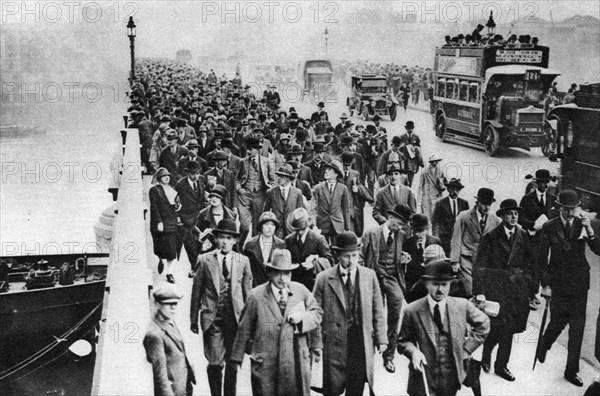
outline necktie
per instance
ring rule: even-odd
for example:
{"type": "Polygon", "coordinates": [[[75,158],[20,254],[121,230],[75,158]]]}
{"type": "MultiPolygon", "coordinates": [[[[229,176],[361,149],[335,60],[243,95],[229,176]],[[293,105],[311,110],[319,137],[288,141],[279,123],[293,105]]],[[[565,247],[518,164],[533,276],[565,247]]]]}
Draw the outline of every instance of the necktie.
{"type": "Polygon", "coordinates": [[[226,255],[223,255],[222,265],[222,269],[223,275],[226,280],[228,280],[229,276],[229,271],[226,264],[226,255]]]}
{"type": "Polygon", "coordinates": [[[334,188],[334,184],[329,184],[330,195],[333,196],[334,188]]]}
{"type": "Polygon", "coordinates": [[[345,182],[347,182],[349,173],[348,171],[345,172],[345,176],[344,178],[345,182]]]}
{"type": "Polygon", "coordinates": [[[567,221],[565,225],[565,235],[567,239],[570,239],[571,235],[571,225],[570,221],[567,221]]]}
{"type": "Polygon", "coordinates": [[[456,200],[452,200],[453,208],[452,207],[453,214],[453,216],[455,219],[457,215],[456,200]]]}
{"type": "Polygon", "coordinates": [[[282,315],[284,315],[287,304],[287,302],[284,297],[282,289],[280,289],[279,292],[279,297],[278,304],[282,315]]]}
{"type": "Polygon", "coordinates": [[[544,198],[544,194],[543,193],[540,197],[540,207],[544,208],[545,206],[544,198]]]}
{"type": "Polygon", "coordinates": [[[396,187],[391,188],[393,189],[393,193],[394,199],[396,204],[400,203],[400,197],[397,185],[396,187]]]}
{"type": "Polygon", "coordinates": [[[424,251],[423,248],[423,244],[424,243],[420,242],[418,244],[417,254],[420,256],[422,256],[424,251]]]}
{"type": "Polygon", "coordinates": [[[252,164],[255,171],[259,170],[258,169],[258,163],[256,158],[255,156],[252,160],[252,164]]]}
{"type": "Polygon", "coordinates": [[[346,274],[346,281],[345,285],[349,292],[352,292],[353,286],[351,278],[350,272],[349,270],[346,274]]]}
{"type": "Polygon", "coordinates": [[[192,184],[193,188],[193,191],[196,193],[198,191],[197,182],[193,182],[192,184]]]}
{"type": "Polygon", "coordinates": [[[508,240],[509,244],[512,244],[513,237],[513,233],[511,230],[508,234],[508,240]]]}
{"type": "Polygon", "coordinates": [[[388,246],[391,246],[393,242],[393,239],[392,232],[389,232],[388,236],[387,241],[388,246]]]}
{"type": "Polygon", "coordinates": [[[439,306],[439,304],[436,304],[434,307],[434,321],[440,332],[441,333],[445,332],[444,331],[443,324],[441,317],[439,306]]]}
{"type": "Polygon", "coordinates": [[[480,223],[481,231],[483,232],[485,228],[486,222],[486,220],[487,216],[485,215],[481,217],[480,223]]]}

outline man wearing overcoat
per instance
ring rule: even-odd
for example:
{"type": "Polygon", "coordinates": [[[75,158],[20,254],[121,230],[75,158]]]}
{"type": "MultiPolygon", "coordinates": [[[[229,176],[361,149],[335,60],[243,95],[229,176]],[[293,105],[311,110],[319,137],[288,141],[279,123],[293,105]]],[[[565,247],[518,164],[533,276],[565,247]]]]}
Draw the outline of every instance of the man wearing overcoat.
{"type": "Polygon", "coordinates": [[[454,226],[459,213],[469,209],[469,203],[458,196],[460,191],[464,187],[459,179],[453,178],[445,185],[448,192],[448,196],[443,198],[436,202],[432,217],[433,235],[437,237],[441,240],[441,245],[444,249],[446,256],[450,256],[452,235],[454,226]]]}
{"type": "Polygon", "coordinates": [[[291,233],[291,229],[288,228],[287,219],[296,208],[303,207],[304,201],[302,193],[298,188],[294,187],[292,183],[295,179],[293,172],[292,166],[288,164],[284,164],[275,172],[278,185],[273,187],[267,191],[267,196],[264,209],[265,212],[272,211],[278,220],[280,225],[277,229],[276,234],[278,238],[284,239],[287,235],[291,233]]]}

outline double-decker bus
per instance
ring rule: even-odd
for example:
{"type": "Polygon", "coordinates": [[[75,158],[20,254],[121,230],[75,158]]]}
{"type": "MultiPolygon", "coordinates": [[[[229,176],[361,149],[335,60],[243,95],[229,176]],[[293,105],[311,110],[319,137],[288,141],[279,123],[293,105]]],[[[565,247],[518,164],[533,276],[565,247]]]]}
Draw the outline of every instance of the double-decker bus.
{"type": "Polygon", "coordinates": [[[436,48],[433,76],[433,82],[435,87],[431,105],[431,111],[437,136],[444,141],[451,141],[485,150],[488,155],[495,156],[501,147],[517,147],[529,150],[533,147],[542,147],[545,155],[549,152],[543,148],[549,146],[551,135],[543,108],[544,96],[554,80],[561,73],[548,69],[549,47],[527,44],[523,44],[519,47],[500,46],[490,47],[481,47],[469,46],[436,48]]]}
{"type": "Polygon", "coordinates": [[[574,103],[556,106],[548,114],[549,123],[556,132],[557,142],[557,157],[560,158],[561,166],[559,181],[559,188],[564,189],[572,189],[577,191],[580,197],[583,209],[593,212],[600,213],[600,82],[592,84],[581,85],[580,90],[575,92],[575,99],[574,103]]]}

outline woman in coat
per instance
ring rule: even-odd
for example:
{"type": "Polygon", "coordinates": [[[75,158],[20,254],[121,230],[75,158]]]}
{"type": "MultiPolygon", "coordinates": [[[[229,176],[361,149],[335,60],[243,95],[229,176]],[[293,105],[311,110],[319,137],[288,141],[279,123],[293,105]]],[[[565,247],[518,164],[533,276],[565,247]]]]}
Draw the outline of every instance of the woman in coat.
{"type": "Polygon", "coordinates": [[[164,265],[164,261],[166,261],[166,278],[168,282],[174,283],[173,270],[172,265],[177,256],[177,243],[178,221],[177,211],[181,208],[179,197],[177,191],[169,184],[171,175],[166,168],[159,168],[156,173],[156,179],[158,183],[150,189],[149,193],[150,203],[150,229],[153,241],[154,253],[159,257],[158,270],[159,274],[163,273],[164,265]]]}
{"type": "Polygon", "coordinates": [[[443,191],[446,190],[445,184],[447,181],[439,164],[442,159],[437,155],[432,155],[429,159],[429,167],[422,172],[418,190],[420,195],[419,205],[422,213],[431,219],[432,217],[435,204],[443,195],[443,191]]]}

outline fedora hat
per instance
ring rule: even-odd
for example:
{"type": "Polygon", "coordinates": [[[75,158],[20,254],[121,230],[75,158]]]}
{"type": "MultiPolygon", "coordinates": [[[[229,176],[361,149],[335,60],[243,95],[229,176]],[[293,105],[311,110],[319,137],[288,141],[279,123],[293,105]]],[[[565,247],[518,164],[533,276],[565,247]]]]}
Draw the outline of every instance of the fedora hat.
{"type": "Polygon", "coordinates": [[[201,167],[199,163],[196,161],[192,161],[194,160],[190,161],[189,161],[185,168],[185,171],[188,172],[194,172],[201,171],[201,167]]]}
{"type": "Polygon", "coordinates": [[[171,176],[170,172],[165,168],[164,167],[160,167],[156,172],[155,177],[156,175],[156,180],[160,180],[162,177],[167,176],[171,176]]]}
{"type": "Polygon", "coordinates": [[[291,155],[298,154],[304,154],[305,151],[303,150],[301,146],[297,144],[293,144],[287,153],[288,155],[293,154],[291,155]]]}
{"type": "Polygon", "coordinates": [[[499,217],[503,215],[508,211],[513,210],[521,211],[523,209],[517,204],[516,200],[512,199],[506,199],[501,202],[500,207],[495,214],[499,217]]]}
{"type": "Polygon", "coordinates": [[[407,206],[403,204],[398,204],[392,209],[394,210],[388,210],[386,214],[391,215],[399,218],[406,222],[410,221],[413,215],[413,211],[407,206]]]}
{"type": "Polygon", "coordinates": [[[535,173],[535,177],[532,179],[538,182],[542,182],[549,183],[551,179],[552,179],[549,171],[545,169],[538,169],[535,173]]]}
{"type": "Polygon", "coordinates": [[[331,249],[340,252],[355,251],[361,248],[361,245],[355,233],[351,231],[346,231],[338,234],[336,244],[335,246],[331,246],[331,249]]]}
{"type": "Polygon", "coordinates": [[[227,190],[225,186],[217,184],[212,189],[209,193],[209,198],[213,196],[220,198],[222,200],[224,200],[227,194],[227,190]]]}
{"type": "Polygon", "coordinates": [[[347,119],[348,117],[347,113],[343,112],[342,112],[339,118],[342,119],[347,119]]]}
{"type": "Polygon", "coordinates": [[[219,234],[226,234],[231,235],[235,237],[237,237],[240,235],[238,231],[237,226],[234,220],[228,219],[222,219],[218,224],[216,228],[212,231],[213,235],[217,236],[219,234]]]}
{"type": "Polygon", "coordinates": [[[258,226],[257,225],[258,230],[261,230],[263,224],[270,221],[274,223],[277,228],[279,228],[280,224],[275,214],[271,211],[267,211],[262,213],[259,219],[258,226]]]}
{"type": "Polygon", "coordinates": [[[248,148],[253,149],[261,149],[263,146],[262,142],[258,139],[255,137],[251,136],[246,139],[246,144],[248,148]]]}
{"type": "Polygon", "coordinates": [[[221,150],[216,150],[218,151],[215,151],[212,157],[212,160],[215,161],[227,160],[229,159],[226,152],[225,152],[221,150]]]}
{"type": "Polygon", "coordinates": [[[291,165],[290,165],[286,163],[281,165],[279,169],[274,173],[277,175],[290,178],[290,179],[294,179],[295,177],[293,173],[293,169],[291,165]]]}
{"type": "Polygon", "coordinates": [[[449,182],[445,183],[445,185],[447,188],[451,188],[451,187],[459,189],[465,188],[464,187],[461,182],[461,180],[456,178],[452,178],[449,182]]]}
{"type": "Polygon", "coordinates": [[[296,209],[292,212],[290,214],[287,219],[287,223],[290,228],[295,231],[301,230],[306,228],[308,224],[309,220],[309,214],[306,209],[301,207],[296,209]]]}
{"type": "Polygon", "coordinates": [[[198,141],[196,139],[192,139],[188,142],[187,146],[188,148],[199,147],[198,141]]]}
{"type": "Polygon", "coordinates": [[[440,260],[434,261],[429,264],[425,265],[424,270],[424,274],[420,277],[426,280],[430,280],[449,281],[455,279],[455,276],[453,272],[452,266],[449,260],[444,259],[440,260]]]}
{"type": "Polygon", "coordinates": [[[480,188],[478,191],[477,196],[475,197],[478,201],[479,202],[485,205],[490,205],[494,202],[496,201],[494,197],[494,191],[488,188],[480,188]]]}
{"type": "Polygon", "coordinates": [[[285,164],[289,164],[294,172],[299,170],[299,163],[296,161],[290,160],[285,162],[287,163],[285,164]]]}
{"type": "Polygon", "coordinates": [[[342,153],[341,157],[341,161],[344,165],[348,164],[349,165],[353,163],[355,159],[354,153],[349,151],[346,151],[342,153]]]}
{"type": "Polygon", "coordinates": [[[313,145],[313,151],[317,153],[321,152],[325,152],[326,150],[324,143],[320,142],[314,142],[313,145]]]}
{"type": "Polygon", "coordinates": [[[265,267],[270,270],[283,271],[291,271],[299,267],[299,264],[292,264],[291,253],[288,249],[276,249],[273,253],[272,257],[272,261],[267,263],[265,267]]]}
{"type": "Polygon", "coordinates": [[[561,206],[570,208],[574,208],[580,205],[581,201],[579,199],[577,192],[573,190],[562,190],[556,199],[556,203],[561,206]]]}
{"type": "Polygon", "coordinates": [[[429,228],[430,224],[428,216],[427,216],[423,214],[414,214],[411,219],[410,223],[410,227],[415,231],[421,231],[425,230],[429,228]]]}
{"type": "Polygon", "coordinates": [[[330,168],[334,170],[338,174],[339,178],[343,176],[343,166],[339,161],[332,159],[332,160],[328,162],[324,162],[323,164],[326,168],[330,168]]]}

